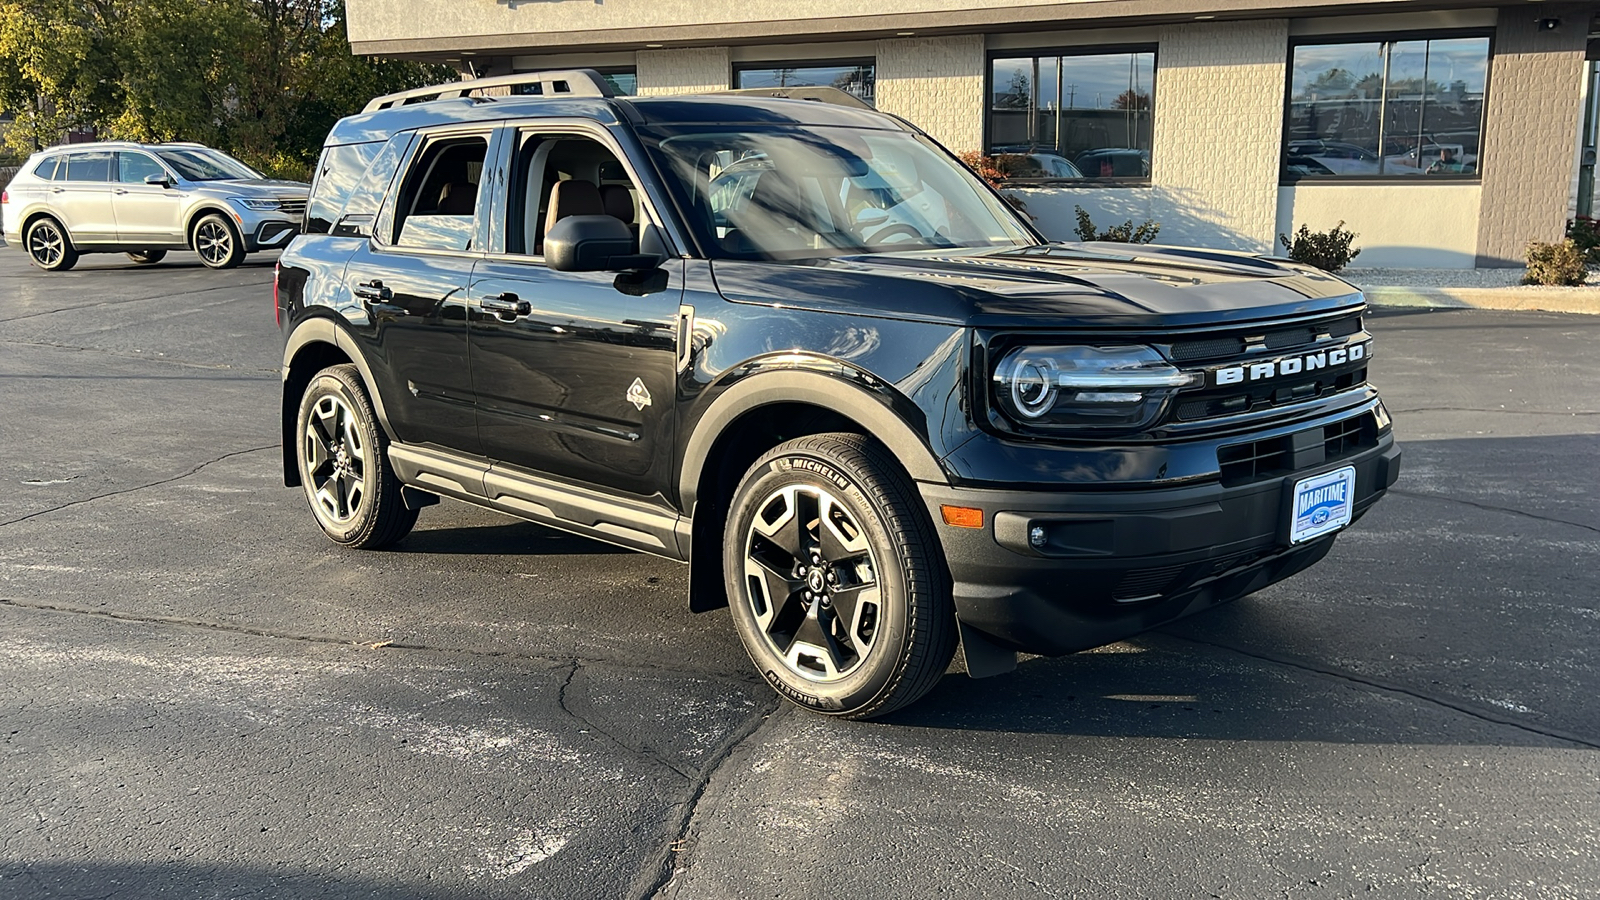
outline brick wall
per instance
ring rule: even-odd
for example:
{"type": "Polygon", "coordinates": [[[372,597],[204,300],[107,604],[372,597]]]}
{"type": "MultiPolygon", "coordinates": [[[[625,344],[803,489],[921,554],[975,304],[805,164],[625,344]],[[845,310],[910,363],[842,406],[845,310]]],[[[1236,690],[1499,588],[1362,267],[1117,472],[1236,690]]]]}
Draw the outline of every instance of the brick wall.
{"type": "Polygon", "coordinates": [[[637,55],[638,94],[642,96],[680,94],[727,90],[730,86],[731,69],[728,49],[724,46],[686,49],[640,51],[637,55]]]}
{"type": "Polygon", "coordinates": [[[1564,229],[1580,113],[1586,37],[1591,11],[1539,4],[1504,8],[1500,10],[1489,83],[1489,104],[1481,148],[1483,189],[1479,219],[1477,264],[1481,267],[1522,266],[1526,244],[1532,240],[1551,241],[1561,239],[1564,229]],[[1562,27],[1549,33],[1537,30],[1538,18],[1561,17],[1562,27]]]}
{"type": "Polygon", "coordinates": [[[1274,240],[1287,54],[1288,24],[1286,20],[1173,25],[1162,30],[1157,61],[1154,145],[1152,151],[1153,213],[1162,226],[1159,242],[1262,252],[1270,251],[1274,240]]]}
{"type": "Polygon", "coordinates": [[[877,70],[876,105],[879,110],[904,117],[955,152],[981,149],[983,134],[985,57],[983,37],[977,34],[956,37],[883,40],[877,43],[877,70]]]}

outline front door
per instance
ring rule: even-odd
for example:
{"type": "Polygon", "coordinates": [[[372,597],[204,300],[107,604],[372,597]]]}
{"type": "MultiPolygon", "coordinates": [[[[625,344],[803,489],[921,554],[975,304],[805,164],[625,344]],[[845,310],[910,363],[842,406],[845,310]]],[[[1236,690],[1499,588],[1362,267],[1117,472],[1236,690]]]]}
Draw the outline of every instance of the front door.
{"type": "Polygon", "coordinates": [[[630,171],[604,134],[508,131],[501,166],[510,173],[509,189],[494,210],[496,247],[477,267],[470,290],[469,331],[481,437],[485,454],[501,463],[575,482],[593,484],[647,498],[669,496],[679,303],[682,293],[681,262],[646,276],[611,272],[572,273],[549,270],[542,259],[542,235],[555,220],[571,214],[612,214],[637,230],[650,221],[630,171]]]}
{"type": "Polygon", "coordinates": [[[345,282],[363,312],[351,329],[368,347],[363,348],[396,438],[405,443],[426,444],[473,453],[479,453],[467,331],[468,288],[482,245],[481,232],[488,192],[477,191],[493,132],[468,129],[426,134],[416,144],[403,170],[398,190],[386,201],[369,241],[363,243],[346,264],[345,282]]]}
{"type": "Polygon", "coordinates": [[[117,180],[112,190],[112,202],[119,242],[125,245],[142,247],[181,246],[185,243],[183,225],[181,218],[183,199],[177,190],[159,185],[145,184],[145,178],[152,175],[171,177],[151,155],[137,151],[118,151],[117,156],[117,180]]]}
{"type": "Polygon", "coordinates": [[[66,180],[52,182],[49,204],[56,212],[71,236],[75,245],[116,243],[117,234],[112,202],[112,175],[113,153],[106,151],[85,151],[70,153],[66,160],[66,180]]]}

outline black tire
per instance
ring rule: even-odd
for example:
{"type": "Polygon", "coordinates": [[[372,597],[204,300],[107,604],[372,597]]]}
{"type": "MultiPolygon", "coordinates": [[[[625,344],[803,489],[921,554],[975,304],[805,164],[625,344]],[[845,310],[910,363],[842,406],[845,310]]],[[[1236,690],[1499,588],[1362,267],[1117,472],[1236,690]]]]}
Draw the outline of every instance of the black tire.
{"type": "Polygon", "coordinates": [[[148,265],[158,263],[167,255],[167,251],[163,249],[155,249],[151,250],[133,251],[126,254],[129,259],[137,264],[148,265]]]}
{"type": "Polygon", "coordinates": [[[210,213],[196,222],[192,236],[192,243],[203,264],[212,269],[230,269],[238,266],[245,256],[243,239],[231,221],[219,213],[210,213]]]}
{"type": "Polygon", "coordinates": [[[888,452],[864,435],[831,432],[788,441],[764,455],[747,471],[733,498],[724,537],[724,575],[736,627],[750,657],[764,677],[784,698],[818,713],[854,719],[882,716],[924,696],[944,674],[956,646],[956,625],[949,578],[938,540],[911,482],[888,452]]]}
{"type": "Polygon", "coordinates": [[[30,223],[24,234],[24,246],[33,264],[47,271],[67,271],[75,265],[80,256],[73,246],[70,238],[64,227],[54,218],[44,216],[30,223]]]}
{"type": "Polygon", "coordinates": [[[417,519],[417,511],[404,507],[400,485],[386,457],[387,441],[378,423],[356,367],[345,364],[325,368],[313,378],[302,398],[297,416],[296,453],[302,486],[319,526],[333,541],[357,549],[377,549],[396,542],[410,532],[417,519]]]}

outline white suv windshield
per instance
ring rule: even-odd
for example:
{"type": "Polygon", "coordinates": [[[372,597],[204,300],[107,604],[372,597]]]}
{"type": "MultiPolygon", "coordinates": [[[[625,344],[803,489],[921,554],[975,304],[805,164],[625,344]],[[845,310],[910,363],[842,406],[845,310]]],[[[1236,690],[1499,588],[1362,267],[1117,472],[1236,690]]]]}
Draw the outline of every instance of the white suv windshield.
{"type": "Polygon", "coordinates": [[[799,259],[862,253],[961,247],[1026,246],[1037,241],[1012,211],[966,169],[919,137],[908,133],[833,127],[812,127],[727,131],[675,131],[643,134],[702,244],[712,256],[741,259],[799,259]]]}
{"type": "Polygon", "coordinates": [[[167,148],[154,151],[160,158],[175,170],[185,179],[191,181],[241,180],[260,179],[263,175],[228,155],[208,148],[189,148],[179,149],[167,148]]]}

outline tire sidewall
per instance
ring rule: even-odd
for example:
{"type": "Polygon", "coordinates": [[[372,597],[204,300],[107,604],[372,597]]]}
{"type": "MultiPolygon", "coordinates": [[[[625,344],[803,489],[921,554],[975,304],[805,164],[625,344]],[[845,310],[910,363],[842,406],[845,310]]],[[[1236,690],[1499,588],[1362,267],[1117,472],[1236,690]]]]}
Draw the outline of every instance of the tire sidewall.
{"type": "Polygon", "coordinates": [[[889,689],[900,673],[910,631],[909,578],[895,542],[885,525],[889,516],[860,485],[864,478],[849,463],[812,451],[789,449],[766,456],[748,473],[735,494],[724,536],[724,570],[733,620],[749,656],[767,682],[790,701],[819,713],[846,716],[869,706],[889,689]],[[823,489],[844,504],[860,524],[875,557],[880,588],[878,632],[869,656],[847,677],[831,682],[815,682],[793,672],[767,641],[751,609],[744,569],[750,525],[759,510],[759,503],[781,487],[798,483],[823,489]]]}
{"type": "Polygon", "coordinates": [[[302,397],[296,421],[296,441],[295,456],[302,486],[316,521],[329,538],[338,543],[347,544],[358,542],[375,527],[376,523],[382,465],[379,455],[383,452],[376,425],[364,396],[336,370],[325,370],[313,378],[302,397]],[[322,398],[331,394],[341,399],[352,412],[367,454],[362,475],[362,498],[360,510],[346,523],[341,524],[325,516],[315,496],[316,486],[311,476],[305,456],[305,435],[313,409],[322,398]]]}

